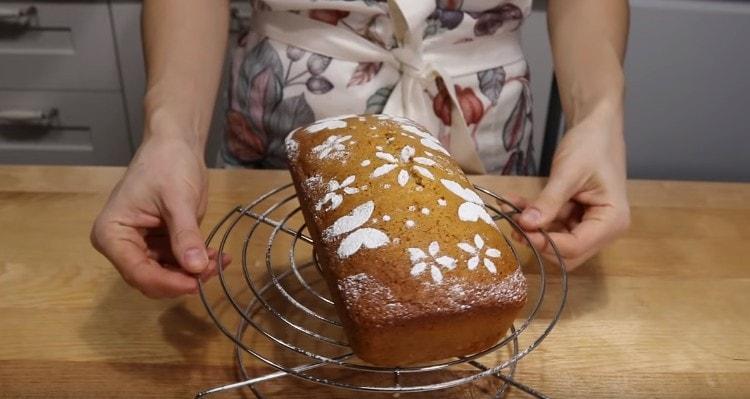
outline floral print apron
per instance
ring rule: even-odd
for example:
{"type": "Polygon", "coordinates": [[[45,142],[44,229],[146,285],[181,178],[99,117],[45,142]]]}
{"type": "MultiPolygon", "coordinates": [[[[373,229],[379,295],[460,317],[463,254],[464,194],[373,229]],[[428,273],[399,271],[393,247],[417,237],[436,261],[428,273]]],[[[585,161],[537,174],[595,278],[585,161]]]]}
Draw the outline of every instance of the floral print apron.
{"type": "Polygon", "coordinates": [[[285,168],[284,138],[291,130],[319,119],[346,114],[385,113],[410,118],[425,126],[449,151],[467,173],[535,174],[530,90],[528,69],[519,45],[519,27],[531,8],[531,0],[254,0],[249,32],[242,36],[233,57],[226,130],[221,156],[225,164],[230,166],[270,168],[285,168]]]}

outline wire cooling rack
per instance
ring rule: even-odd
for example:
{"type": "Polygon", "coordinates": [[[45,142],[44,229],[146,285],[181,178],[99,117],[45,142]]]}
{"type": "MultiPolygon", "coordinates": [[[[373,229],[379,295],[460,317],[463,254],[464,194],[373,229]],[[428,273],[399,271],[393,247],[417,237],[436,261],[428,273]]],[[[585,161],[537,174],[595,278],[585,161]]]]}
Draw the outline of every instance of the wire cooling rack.
{"type": "Polygon", "coordinates": [[[547,398],[544,394],[514,379],[517,363],[536,348],[551,331],[559,319],[567,294],[567,278],[563,262],[554,243],[543,233],[558,259],[558,265],[547,264],[511,216],[521,210],[499,195],[479,186],[474,187],[485,199],[486,206],[503,233],[528,281],[529,289],[527,305],[506,336],[494,346],[479,353],[438,362],[398,368],[377,367],[360,361],[348,346],[325,284],[302,217],[293,185],[286,184],[266,193],[244,207],[238,206],[226,214],[212,230],[207,240],[207,244],[240,259],[239,266],[219,271],[218,279],[199,284],[201,300],[215,324],[234,344],[234,356],[240,381],[204,390],[194,397],[201,398],[232,390],[246,390],[259,399],[285,397],[281,394],[263,393],[263,385],[289,376],[337,390],[349,390],[349,397],[358,397],[356,392],[388,393],[390,397],[411,393],[447,390],[468,384],[486,383],[481,390],[487,397],[502,398],[510,386],[536,398],[547,398]],[[530,249],[521,249],[506,238],[513,229],[523,236],[530,249]],[[506,205],[509,212],[502,212],[494,203],[506,205]]]}

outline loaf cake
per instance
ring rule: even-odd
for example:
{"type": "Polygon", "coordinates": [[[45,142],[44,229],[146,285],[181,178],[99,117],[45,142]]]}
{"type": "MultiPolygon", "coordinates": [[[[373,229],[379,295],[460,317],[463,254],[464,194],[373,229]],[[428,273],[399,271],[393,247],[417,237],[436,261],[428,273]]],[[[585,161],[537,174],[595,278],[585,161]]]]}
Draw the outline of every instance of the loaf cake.
{"type": "Polygon", "coordinates": [[[494,345],[507,331],[526,301],[526,281],[514,259],[510,248],[467,178],[442,145],[421,126],[407,119],[382,115],[353,115],[322,120],[291,132],[286,139],[288,163],[305,220],[324,276],[353,351],[364,361],[380,366],[401,366],[438,360],[475,353],[494,345]]]}

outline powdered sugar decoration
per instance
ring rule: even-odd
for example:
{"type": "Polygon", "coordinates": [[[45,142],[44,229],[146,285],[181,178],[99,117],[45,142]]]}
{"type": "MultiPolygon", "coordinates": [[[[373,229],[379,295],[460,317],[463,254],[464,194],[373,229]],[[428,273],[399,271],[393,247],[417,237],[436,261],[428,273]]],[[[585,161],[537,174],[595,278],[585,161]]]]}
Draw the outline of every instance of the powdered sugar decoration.
{"type": "Polygon", "coordinates": [[[475,270],[481,261],[487,270],[493,274],[497,272],[496,266],[490,258],[497,258],[501,256],[501,252],[497,249],[489,247],[485,248],[485,243],[478,233],[474,237],[474,245],[464,242],[457,244],[458,247],[472,256],[467,262],[469,270],[475,270]]]}
{"type": "Polygon", "coordinates": [[[321,144],[312,148],[312,152],[316,154],[319,159],[323,159],[337,157],[344,154],[345,147],[343,143],[347,140],[351,139],[352,135],[343,136],[331,135],[321,144]]]}
{"type": "Polygon", "coordinates": [[[459,183],[446,179],[441,179],[441,183],[451,192],[466,201],[459,206],[458,213],[459,219],[463,221],[468,221],[475,222],[480,219],[496,228],[498,228],[484,207],[484,202],[472,189],[462,187],[459,183]]]}
{"type": "Polygon", "coordinates": [[[350,187],[353,182],[354,184],[356,177],[352,175],[346,178],[340,183],[334,179],[330,180],[327,186],[327,191],[321,200],[316,204],[315,208],[317,211],[321,211],[325,205],[331,203],[325,211],[335,210],[343,201],[343,194],[350,195],[358,193],[359,189],[355,187],[350,187]]]}
{"type": "Polygon", "coordinates": [[[325,119],[321,120],[314,124],[306,128],[307,133],[316,133],[325,130],[344,128],[348,126],[347,122],[338,117],[339,118],[333,118],[325,119]]]}
{"type": "Polygon", "coordinates": [[[372,228],[362,228],[355,231],[344,239],[341,243],[337,251],[338,256],[343,259],[348,257],[356,253],[362,248],[373,249],[381,247],[389,243],[390,241],[387,235],[382,231],[372,228]]]}
{"type": "Polygon", "coordinates": [[[420,140],[421,144],[425,146],[434,150],[439,151],[445,154],[446,155],[450,156],[449,152],[439,144],[440,143],[435,140],[433,140],[425,139],[424,138],[420,140]]]}
{"type": "Polygon", "coordinates": [[[411,177],[407,169],[411,165],[411,169],[423,176],[434,181],[434,175],[426,168],[438,165],[433,161],[424,157],[415,157],[416,151],[413,146],[405,145],[397,156],[383,151],[376,151],[376,157],[386,162],[386,163],[377,167],[372,173],[372,177],[380,177],[389,173],[394,170],[399,169],[397,176],[397,182],[402,188],[408,183],[411,177]]]}
{"type": "Polygon", "coordinates": [[[312,190],[316,188],[321,185],[323,181],[322,176],[318,175],[314,175],[309,177],[304,181],[303,186],[308,190],[312,190]]]}
{"type": "Polygon", "coordinates": [[[423,273],[429,268],[432,279],[437,283],[441,283],[443,279],[443,275],[441,271],[441,267],[452,271],[456,266],[456,259],[446,255],[438,256],[440,252],[440,247],[438,241],[434,241],[429,244],[426,252],[419,248],[408,248],[409,255],[412,267],[410,272],[412,276],[417,276],[423,273]]]}
{"type": "Polygon", "coordinates": [[[292,137],[293,132],[286,137],[285,142],[286,153],[289,159],[296,160],[298,156],[299,152],[299,144],[297,140],[292,137]]]}
{"type": "Polygon", "coordinates": [[[411,124],[402,124],[401,127],[403,130],[418,136],[420,137],[420,143],[426,147],[443,153],[446,155],[450,155],[448,151],[443,147],[435,137],[415,126],[411,124]]]}
{"type": "Polygon", "coordinates": [[[324,231],[324,237],[330,239],[354,230],[363,225],[371,216],[374,210],[374,201],[369,201],[356,207],[348,214],[338,219],[324,231]]]}
{"type": "Polygon", "coordinates": [[[323,238],[329,240],[347,233],[353,232],[342,240],[337,251],[340,258],[346,258],[354,254],[363,248],[373,249],[384,246],[390,242],[389,237],[383,232],[374,228],[361,228],[370,218],[374,211],[375,205],[373,201],[369,201],[356,207],[348,214],[338,219],[324,231],[323,238]]]}

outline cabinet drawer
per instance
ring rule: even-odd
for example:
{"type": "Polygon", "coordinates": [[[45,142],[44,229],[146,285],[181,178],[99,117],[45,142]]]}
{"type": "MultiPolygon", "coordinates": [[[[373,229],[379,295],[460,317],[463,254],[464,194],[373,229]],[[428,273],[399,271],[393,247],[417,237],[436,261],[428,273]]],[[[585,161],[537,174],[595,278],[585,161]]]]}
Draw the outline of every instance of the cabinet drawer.
{"type": "Polygon", "coordinates": [[[126,165],[132,154],[121,95],[117,93],[80,93],[33,91],[0,91],[0,163],[27,164],[80,164],[103,165],[126,165]]]}
{"type": "Polygon", "coordinates": [[[28,1],[24,2],[0,2],[0,89],[51,89],[119,90],[120,86],[107,3],[53,2],[28,1]]]}

